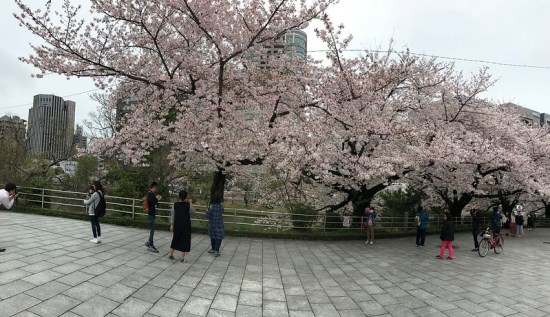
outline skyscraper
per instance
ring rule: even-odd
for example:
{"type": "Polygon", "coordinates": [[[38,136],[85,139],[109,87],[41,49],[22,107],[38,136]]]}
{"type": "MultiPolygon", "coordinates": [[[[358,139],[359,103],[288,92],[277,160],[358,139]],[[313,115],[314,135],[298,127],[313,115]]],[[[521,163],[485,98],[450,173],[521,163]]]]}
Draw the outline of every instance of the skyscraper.
{"type": "Polygon", "coordinates": [[[34,96],[33,107],[29,110],[28,125],[28,138],[30,154],[44,159],[57,160],[62,160],[68,158],[71,154],[73,147],[74,130],[75,120],[75,102],[67,100],[57,96],[41,94],[34,96]]]}

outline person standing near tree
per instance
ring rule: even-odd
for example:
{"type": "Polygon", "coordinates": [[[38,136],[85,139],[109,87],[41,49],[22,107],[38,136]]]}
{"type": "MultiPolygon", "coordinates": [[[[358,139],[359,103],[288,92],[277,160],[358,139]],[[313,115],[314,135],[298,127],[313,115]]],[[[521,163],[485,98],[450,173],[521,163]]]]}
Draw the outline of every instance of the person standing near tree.
{"type": "Polygon", "coordinates": [[[521,238],[524,233],[523,227],[524,223],[524,219],[523,216],[522,211],[518,211],[518,215],[516,217],[516,227],[517,237],[521,238]]]}
{"type": "MultiPolygon", "coordinates": [[[[7,210],[11,209],[18,195],[16,185],[13,183],[7,183],[4,188],[5,189],[0,190],[0,204],[4,206],[7,210]]],[[[0,248],[0,252],[3,252],[7,249],[3,248],[0,248]]]]}
{"type": "Polygon", "coordinates": [[[88,198],[84,200],[84,204],[86,205],[89,217],[90,216],[93,238],[89,241],[96,244],[101,243],[101,230],[99,220],[100,215],[95,215],[95,210],[100,202],[101,198],[104,194],[102,184],[98,181],[94,181],[92,185],[89,188],[88,198]]]}
{"type": "Polygon", "coordinates": [[[421,206],[420,205],[417,209],[418,213],[418,221],[416,239],[416,246],[419,247],[424,247],[425,241],[426,230],[428,225],[429,217],[429,216],[426,210],[421,206]]]}
{"type": "Polygon", "coordinates": [[[480,214],[478,210],[472,209],[470,212],[472,219],[472,233],[474,241],[474,245],[475,247],[470,251],[478,251],[479,247],[478,237],[481,231],[481,218],[480,214]]]}
{"type": "Polygon", "coordinates": [[[211,249],[207,252],[215,255],[216,257],[220,255],[220,248],[222,241],[224,238],[224,229],[223,214],[224,208],[221,202],[221,198],[219,194],[213,193],[211,200],[211,204],[208,209],[206,213],[206,217],[208,220],[208,233],[211,240],[211,249]]]}
{"type": "Polygon", "coordinates": [[[366,229],[367,235],[367,239],[366,244],[373,244],[374,234],[374,229],[376,222],[376,213],[374,209],[375,208],[371,208],[367,207],[365,210],[366,217],[365,218],[366,229]]]}
{"type": "Polygon", "coordinates": [[[147,195],[146,200],[147,198],[148,212],[148,220],[150,227],[150,231],[149,240],[145,244],[149,252],[157,253],[159,252],[154,245],[154,233],[155,229],[156,209],[157,204],[161,200],[162,196],[158,194],[158,182],[152,182],[150,186],[150,190],[147,195]]]}
{"type": "Polygon", "coordinates": [[[181,251],[180,261],[184,263],[184,255],[190,251],[191,243],[191,213],[195,212],[194,208],[190,202],[186,201],[187,195],[186,191],[183,190],[178,193],[179,201],[173,204],[171,215],[171,225],[170,229],[173,233],[173,236],[169,252],[169,259],[174,260],[173,254],[175,250],[181,251]]]}
{"type": "Polygon", "coordinates": [[[442,241],[440,252],[435,258],[442,259],[444,255],[445,249],[449,249],[449,255],[446,259],[452,260],[454,259],[454,255],[452,242],[454,241],[454,225],[450,213],[446,212],[444,214],[444,220],[440,236],[440,238],[442,241]]]}

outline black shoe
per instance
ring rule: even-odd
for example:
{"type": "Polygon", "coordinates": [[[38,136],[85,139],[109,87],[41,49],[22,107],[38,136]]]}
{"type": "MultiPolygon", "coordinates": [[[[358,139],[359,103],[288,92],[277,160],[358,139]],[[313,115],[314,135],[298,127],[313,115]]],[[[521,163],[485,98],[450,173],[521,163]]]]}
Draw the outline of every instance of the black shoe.
{"type": "Polygon", "coordinates": [[[182,259],[181,257],[180,262],[184,263],[182,262],[185,262],[183,257],[182,259]]]}
{"type": "Polygon", "coordinates": [[[173,255],[171,255],[168,257],[170,260],[174,260],[175,258],[174,259],[173,255]]]}
{"type": "Polygon", "coordinates": [[[158,253],[160,252],[153,246],[149,246],[148,249],[149,252],[158,253]]]}
{"type": "Polygon", "coordinates": [[[476,252],[479,250],[476,248],[475,248],[470,251],[476,252]]]}
{"type": "Polygon", "coordinates": [[[0,252],[4,252],[7,250],[4,248],[0,248],[0,252]]]}

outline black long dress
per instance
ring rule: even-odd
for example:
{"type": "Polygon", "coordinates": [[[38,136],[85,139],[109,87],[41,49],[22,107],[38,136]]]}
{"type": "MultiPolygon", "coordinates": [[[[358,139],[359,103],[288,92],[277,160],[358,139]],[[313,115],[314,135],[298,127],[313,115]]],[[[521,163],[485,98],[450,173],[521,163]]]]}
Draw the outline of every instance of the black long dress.
{"type": "Polygon", "coordinates": [[[183,252],[189,252],[191,244],[191,230],[190,207],[190,203],[186,202],[176,202],[174,205],[174,221],[173,238],[171,244],[171,248],[183,252]]]}

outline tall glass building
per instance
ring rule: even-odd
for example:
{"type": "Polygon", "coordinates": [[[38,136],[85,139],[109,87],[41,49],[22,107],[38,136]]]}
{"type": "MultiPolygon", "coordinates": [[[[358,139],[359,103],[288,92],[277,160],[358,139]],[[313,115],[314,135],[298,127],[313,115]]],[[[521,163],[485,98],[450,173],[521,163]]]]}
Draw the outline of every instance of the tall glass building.
{"type": "Polygon", "coordinates": [[[59,96],[41,94],[34,96],[33,107],[29,110],[28,125],[28,131],[27,133],[30,153],[44,159],[57,160],[65,158],[69,156],[72,149],[74,135],[75,115],[75,101],[66,101],[59,96]]]}

